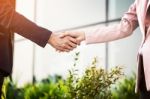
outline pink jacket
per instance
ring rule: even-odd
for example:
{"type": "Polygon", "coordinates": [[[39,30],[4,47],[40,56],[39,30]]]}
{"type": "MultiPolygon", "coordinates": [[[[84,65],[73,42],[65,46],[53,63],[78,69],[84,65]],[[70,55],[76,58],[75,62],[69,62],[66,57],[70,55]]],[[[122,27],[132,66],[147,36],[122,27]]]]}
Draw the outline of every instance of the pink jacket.
{"type": "MultiPolygon", "coordinates": [[[[104,27],[100,27],[97,29],[90,31],[85,34],[86,38],[86,43],[88,44],[95,43],[99,43],[116,40],[119,39],[124,38],[132,34],[135,29],[139,26],[142,33],[143,38],[142,41],[141,46],[139,50],[139,53],[142,53],[143,57],[143,61],[144,67],[145,77],[147,90],[149,90],[150,92],[150,35],[149,37],[150,31],[147,32],[147,35],[145,35],[145,22],[146,20],[150,20],[146,16],[147,8],[149,7],[150,1],[148,3],[148,0],[135,0],[135,1],[130,7],[128,11],[129,12],[126,12],[122,18],[122,19],[119,24],[112,26],[104,27]]],[[[137,81],[135,90],[136,92],[139,91],[139,86],[138,86],[140,75],[140,68],[138,65],[137,76],[137,81]]]]}

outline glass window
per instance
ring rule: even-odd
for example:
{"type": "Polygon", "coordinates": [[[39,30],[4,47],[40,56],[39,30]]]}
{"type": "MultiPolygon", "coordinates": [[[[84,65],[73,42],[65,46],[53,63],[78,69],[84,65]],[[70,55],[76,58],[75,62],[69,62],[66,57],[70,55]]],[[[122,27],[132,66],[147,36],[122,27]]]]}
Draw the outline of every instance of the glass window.
{"type": "Polygon", "coordinates": [[[74,27],[78,26],[85,25],[105,20],[105,0],[43,0],[37,0],[37,20],[38,24],[39,24],[52,30],[59,30],[74,27]]]}
{"type": "Polygon", "coordinates": [[[133,0],[109,0],[109,20],[119,18],[121,18],[126,11],[128,11],[129,6],[135,1],[133,0]]]}

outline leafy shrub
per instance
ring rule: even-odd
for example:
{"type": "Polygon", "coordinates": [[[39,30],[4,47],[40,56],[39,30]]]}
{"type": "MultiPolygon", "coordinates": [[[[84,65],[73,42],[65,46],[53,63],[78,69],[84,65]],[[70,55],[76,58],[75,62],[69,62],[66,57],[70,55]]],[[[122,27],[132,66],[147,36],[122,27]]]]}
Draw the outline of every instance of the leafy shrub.
{"type": "MultiPolygon", "coordinates": [[[[118,66],[113,69],[110,71],[109,72],[101,68],[99,68],[96,66],[97,62],[97,60],[95,57],[91,65],[87,68],[82,76],[83,77],[79,77],[77,73],[78,70],[73,68],[70,72],[69,70],[69,76],[67,80],[67,85],[69,89],[69,91],[71,95],[71,99],[111,99],[111,85],[115,83],[120,77],[122,74],[121,69],[123,68],[118,67],[118,66]]],[[[78,57],[77,58],[76,56],[75,61],[79,60],[78,59],[78,57]]],[[[75,66],[78,64],[73,65],[75,66]]],[[[77,55],[78,56],[78,53],[77,55]]]]}
{"type": "Polygon", "coordinates": [[[68,78],[65,80],[63,79],[59,76],[53,77],[55,78],[50,77],[39,82],[35,82],[34,84],[30,84],[26,85],[22,88],[17,88],[15,84],[11,81],[7,81],[5,82],[4,91],[5,96],[4,94],[5,99],[111,99],[112,94],[111,85],[115,84],[122,74],[121,69],[119,66],[115,67],[115,68],[108,71],[105,70],[96,66],[97,62],[97,61],[96,57],[84,72],[81,78],[77,72],[79,71],[76,68],[78,61],[79,53],[76,53],[75,56],[74,60],[75,62],[72,69],[70,70],[69,71],[68,78]]]}
{"type": "Polygon", "coordinates": [[[112,99],[138,99],[139,95],[140,94],[136,94],[135,91],[135,80],[136,82],[135,78],[135,74],[134,74],[130,77],[126,77],[120,82],[115,86],[118,86],[114,89],[113,90],[112,95],[112,99]]]}
{"type": "Polygon", "coordinates": [[[68,93],[67,88],[68,87],[63,84],[64,82],[65,81],[61,78],[57,79],[58,77],[59,76],[55,76],[56,80],[54,81],[55,80],[51,77],[48,78],[41,81],[42,82],[37,82],[34,84],[28,84],[26,85],[22,88],[17,88],[15,83],[14,85],[12,82],[13,81],[8,81],[8,78],[7,81],[5,81],[4,90],[5,88],[4,92],[5,96],[4,94],[3,99],[66,99],[68,93]],[[62,85],[63,85],[60,90],[59,86],[62,85]]]}

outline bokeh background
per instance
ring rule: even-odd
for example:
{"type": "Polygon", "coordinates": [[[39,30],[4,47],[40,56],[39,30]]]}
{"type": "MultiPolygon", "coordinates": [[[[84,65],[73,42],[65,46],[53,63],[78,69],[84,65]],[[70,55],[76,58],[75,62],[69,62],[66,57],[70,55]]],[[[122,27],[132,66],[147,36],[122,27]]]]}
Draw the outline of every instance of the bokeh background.
{"type": "MultiPolygon", "coordinates": [[[[98,44],[86,45],[84,42],[74,50],[68,53],[59,53],[55,51],[55,49],[48,45],[44,48],[42,48],[28,40],[16,34],[15,37],[14,63],[13,73],[12,76],[14,81],[21,87],[26,83],[33,82],[33,78],[40,81],[40,80],[49,76],[49,75],[53,75],[58,74],[65,78],[68,72],[67,72],[72,66],[74,62],[74,55],[76,52],[80,52],[80,60],[78,68],[81,73],[91,61],[93,57],[97,57],[99,61],[99,65],[106,69],[110,68],[117,65],[124,65],[124,74],[129,75],[136,71],[136,61],[137,57],[136,57],[139,45],[141,40],[141,36],[139,28],[134,31],[135,32],[131,36],[123,39],[111,42],[98,44]]],[[[105,26],[114,24],[118,23],[123,15],[128,9],[130,5],[135,1],[133,0],[16,0],[16,10],[20,13],[25,16],[32,21],[43,27],[55,32],[59,32],[73,30],[82,30],[89,31],[100,26],[105,26]]],[[[114,34],[109,34],[112,35],[114,34]]]]}

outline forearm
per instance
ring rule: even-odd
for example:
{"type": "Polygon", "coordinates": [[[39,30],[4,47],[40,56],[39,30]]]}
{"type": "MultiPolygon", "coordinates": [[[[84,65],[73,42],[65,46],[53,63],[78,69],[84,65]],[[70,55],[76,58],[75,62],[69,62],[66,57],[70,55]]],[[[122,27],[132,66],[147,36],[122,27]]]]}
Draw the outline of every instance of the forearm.
{"type": "Polygon", "coordinates": [[[40,27],[23,16],[19,14],[16,12],[13,14],[12,20],[10,25],[10,29],[15,32],[32,41],[43,47],[47,44],[48,40],[49,39],[52,32],[44,28],[40,27]]]}
{"type": "Polygon", "coordinates": [[[127,37],[128,36],[132,34],[133,30],[131,25],[129,21],[125,20],[122,20],[119,24],[113,25],[106,27],[107,26],[97,28],[97,29],[89,31],[86,33],[85,34],[85,40],[87,44],[96,43],[102,43],[111,41],[116,40],[127,37]]]}

